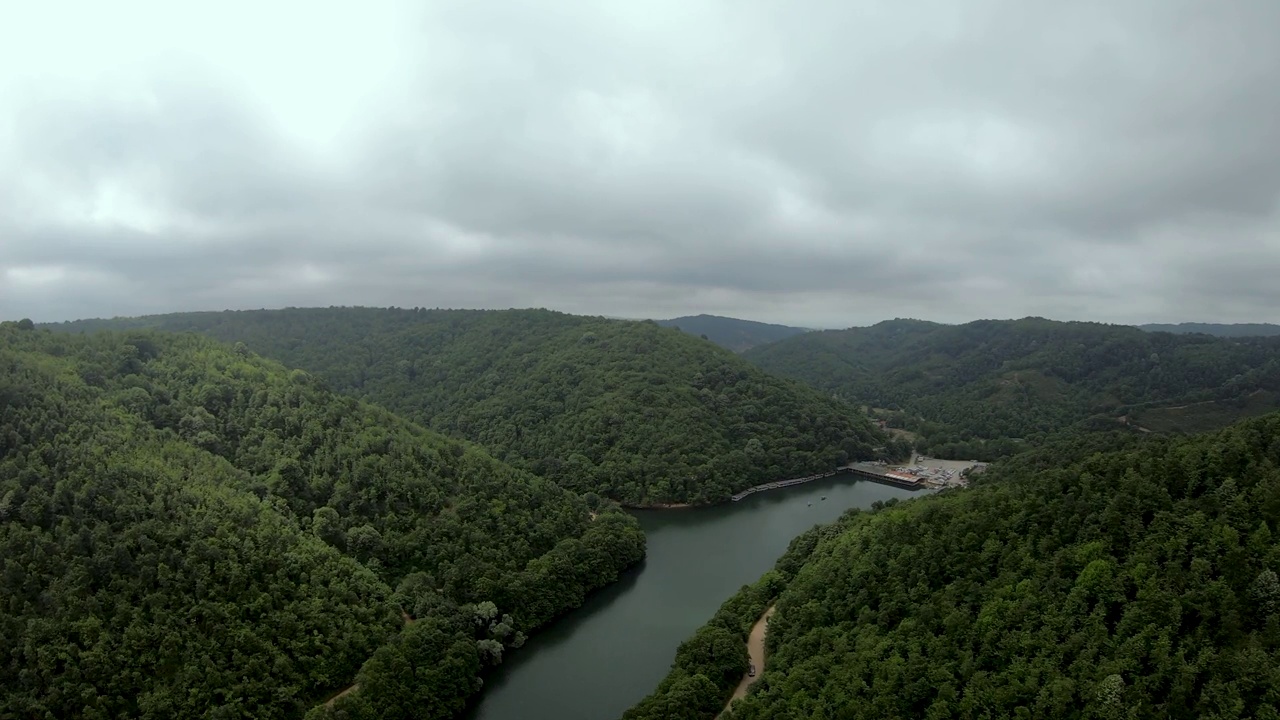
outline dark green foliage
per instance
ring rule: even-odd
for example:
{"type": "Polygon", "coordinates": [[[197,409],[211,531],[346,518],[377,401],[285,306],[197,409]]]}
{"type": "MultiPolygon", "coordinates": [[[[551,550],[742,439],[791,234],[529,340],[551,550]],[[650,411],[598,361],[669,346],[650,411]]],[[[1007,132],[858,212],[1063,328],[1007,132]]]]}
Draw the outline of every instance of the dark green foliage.
{"type": "Polygon", "coordinates": [[[1271,415],[1204,438],[1130,440],[1128,449],[1082,456],[1080,447],[1052,447],[993,468],[969,491],[952,491],[851,516],[839,534],[822,540],[780,596],[767,638],[768,666],[751,693],[735,707],[734,718],[971,718],[994,717],[1129,718],[1275,718],[1280,707],[1280,556],[1280,415],[1271,415]]]}
{"type": "Polygon", "coordinates": [[[1210,323],[1179,323],[1177,324],[1148,324],[1137,326],[1142,330],[1152,332],[1164,332],[1184,334],[1191,333],[1197,333],[1211,335],[1219,337],[1238,337],[1271,336],[1280,335],[1280,325],[1269,323],[1248,323],[1232,324],[1210,323]]]}
{"type": "Polygon", "coordinates": [[[773,342],[802,333],[809,332],[807,329],[703,314],[695,316],[685,316],[656,322],[661,326],[678,328],[684,332],[713,342],[734,352],[742,352],[753,347],[773,342]]]}
{"type": "Polygon", "coordinates": [[[477,642],[471,639],[466,619],[432,617],[409,624],[401,634],[390,643],[380,648],[361,670],[358,678],[359,690],[336,701],[332,710],[313,711],[308,718],[410,718],[426,720],[441,720],[453,717],[465,709],[465,698],[479,688],[477,680],[482,664],[477,642]]]}
{"type": "Polygon", "coordinates": [[[202,332],[312,372],[334,389],[362,396],[442,432],[475,441],[500,458],[579,492],[593,491],[634,505],[725,501],[731,493],[762,482],[828,470],[851,459],[872,458],[884,438],[857,412],[798,384],[770,376],[719,347],[653,323],[580,317],[545,311],[463,311],[335,308],[182,314],[114,321],[85,321],[55,326],[64,331],[144,325],[169,330],[202,332]]]}
{"type": "Polygon", "coordinates": [[[65,336],[0,325],[0,683],[0,717],[295,718],[360,675],[364,688],[345,697],[386,718],[407,707],[456,709],[478,688],[484,650],[491,665],[530,631],[570,608],[643,556],[644,540],[635,520],[597,502],[594,522],[585,499],[351,398],[332,394],[313,377],[195,337],[144,333],[65,336]],[[430,670],[387,678],[403,666],[420,667],[424,651],[433,657],[430,670]],[[471,623],[477,607],[492,617],[471,623]]]}
{"type": "Polygon", "coordinates": [[[1219,339],[1207,336],[1147,333],[1132,327],[1029,319],[1013,321],[982,321],[953,326],[900,319],[865,328],[809,333],[749,351],[745,357],[768,370],[799,379],[851,402],[876,407],[889,425],[919,432],[918,448],[930,455],[960,459],[989,459],[1013,454],[1065,430],[1127,429],[1205,431],[1280,408],[1280,338],[1219,339]]]}
{"type": "Polygon", "coordinates": [[[665,720],[669,718],[685,718],[689,720],[709,720],[719,714],[747,670],[749,658],[746,644],[752,627],[802,566],[821,540],[834,535],[859,512],[852,511],[830,526],[813,528],[794,539],[776,566],[753,585],[744,586],[721,606],[713,617],[678,648],[671,670],[655,690],[624,714],[624,720],[665,720]]]}

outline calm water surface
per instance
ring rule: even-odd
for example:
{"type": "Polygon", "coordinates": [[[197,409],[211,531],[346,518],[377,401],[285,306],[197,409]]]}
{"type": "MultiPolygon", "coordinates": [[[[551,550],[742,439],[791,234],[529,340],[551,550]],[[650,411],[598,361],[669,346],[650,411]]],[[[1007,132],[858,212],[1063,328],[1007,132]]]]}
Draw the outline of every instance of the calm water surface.
{"type": "Polygon", "coordinates": [[[814,525],[832,521],[848,508],[866,508],[876,501],[924,494],[844,477],[837,477],[800,486],[757,494],[736,503],[704,509],[635,512],[648,538],[647,558],[641,567],[587,600],[584,605],[511,654],[502,667],[488,678],[480,701],[469,717],[473,720],[614,720],[656,686],[670,667],[676,647],[712,615],[724,600],[771,568],[793,538],[814,525]]]}

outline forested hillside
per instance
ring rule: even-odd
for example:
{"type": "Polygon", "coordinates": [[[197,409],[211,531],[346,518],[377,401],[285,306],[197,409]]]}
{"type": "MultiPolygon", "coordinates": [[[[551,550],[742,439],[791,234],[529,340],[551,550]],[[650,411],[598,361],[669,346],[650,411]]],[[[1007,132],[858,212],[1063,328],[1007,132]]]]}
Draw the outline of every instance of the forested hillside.
{"type": "Polygon", "coordinates": [[[695,316],[687,316],[657,321],[660,326],[677,328],[687,333],[703,337],[734,352],[742,352],[753,347],[773,342],[809,331],[802,328],[704,314],[695,316]]]}
{"type": "Polygon", "coordinates": [[[722,501],[735,491],[760,482],[829,469],[848,460],[872,457],[884,439],[860,413],[799,383],[774,377],[710,343],[652,323],[581,317],[541,310],[469,311],[352,308],[176,314],[114,321],[85,321],[55,326],[64,331],[136,326],[205,333],[320,375],[335,389],[361,396],[445,433],[477,442],[498,457],[579,492],[596,492],[634,505],[722,501]]]}
{"type": "MultiPolygon", "coordinates": [[[[766,669],[747,697],[734,705],[732,717],[744,720],[791,718],[1274,718],[1280,716],[1280,572],[1280,415],[1272,414],[1211,435],[1192,438],[1131,437],[1125,449],[1091,454],[1087,435],[1065,445],[1028,453],[988,471],[974,487],[849,514],[821,539],[780,594],[768,632],[766,669]]],[[[684,691],[681,707],[661,716],[711,719],[718,711],[709,682],[704,692],[684,691]]]]}
{"type": "Polygon", "coordinates": [[[77,337],[30,329],[28,324],[2,323],[0,332],[0,718],[298,718],[356,678],[361,686],[336,704],[352,718],[451,718],[479,687],[481,674],[529,632],[574,606],[644,555],[644,540],[636,522],[616,510],[598,506],[596,519],[583,498],[359,401],[331,393],[314,377],[198,337],[137,332],[77,337]]]}
{"type": "Polygon", "coordinates": [[[889,321],[865,328],[809,333],[748,351],[744,356],[767,370],[802,380],[853,403],[882,409],[890,424],[922,433],[921,450],[942,457],[990,459],[1020,450],[1066,428],[1126,426],[1141,430],[1201,432],[1280,408],[1280,338],[1219,339],[1207,336],[1144,332],[1132,327],[1027,318],[1015,321],[981,321],[955,326],[908,320],[889,321]]]}
{"type": "Polygon", "coordinates": [[[1222,337],[1280,336],[1280,325],[1268,323],[1247,323],[1233,324],[1211,323],[1188,323],[1171,324],[1146,324],[1138,326],[1143,330],[1151,332],[1190,333],[1199,333],[1222,337]]]}

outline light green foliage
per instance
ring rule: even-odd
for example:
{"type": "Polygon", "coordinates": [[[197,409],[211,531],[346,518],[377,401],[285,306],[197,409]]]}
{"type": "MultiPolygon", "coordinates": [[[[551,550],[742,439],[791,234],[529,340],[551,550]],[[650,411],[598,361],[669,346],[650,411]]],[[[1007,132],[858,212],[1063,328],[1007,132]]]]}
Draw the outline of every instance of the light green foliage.
{"type": "Polygon", "coordinates": [[[636,522],[613,507],[600,506],[593,522],[583,498],[354,399],[333,394],[314,378],[200,338],[145,333],[65,336],[0,324],[0,682],[0,717],[295,718],[360,675],[361,688],[334,705],[367,710],[374,717],[419,717],[417,707],[450,716],[480,687],[480,641],[514,644],[643,557],[644,539],[636,522]],[[460,608],[480,602],[498,623],[477,628],[460,608]]]}
{"type": "Polygon", "coordinates": [[[362,396],[442,432],[479,443],[500,458],[579,492],[590,491],[632,504],[719,501],[752,484],[830,469],[848,460],[872,458],[884,439],[858,412],[797,383],[771,376],[713,344],[652,323],[587,318],[539,310],[465,311],[334,308],[165,315],[118,321],[87,321],[58,326],[66,331],[135,325],[205,333],[314,373],[337,390],[362,396]]]}

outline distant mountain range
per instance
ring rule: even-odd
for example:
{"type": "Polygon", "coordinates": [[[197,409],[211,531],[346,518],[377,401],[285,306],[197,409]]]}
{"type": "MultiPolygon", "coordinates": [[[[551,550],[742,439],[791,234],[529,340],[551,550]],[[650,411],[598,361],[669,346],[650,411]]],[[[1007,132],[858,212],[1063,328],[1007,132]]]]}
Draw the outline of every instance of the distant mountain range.
{"type": "MultiPolygon", "coordinates": [[[[660,325],[677,328],[690,334],[701,336],[736,353],[742,353],[748,350],[812,331],[813,329],[765,323],[728,317],[702,314],[655,321],[660,325]]],[[[1136,325],[1139,329],[1149,332],[1165,332],[1177,334],[1202,334],[1225,338],[1280,336],[1280,324],[1262,323],[1242,323],[1238,324],[1185,322],[1176,324],[1166,323],[1155,323],[1136,325]]]]}
{"type": "Polygon", "coordinates": [[[660,326],[675,327],[687,333],[701,336],[734,352],[743,352],[753,347],[774,342],[806,332],[810,329],[702,314],[695,316],[688,316],[656,321],[660,326]]]}
{"type": "Polygon", "coordinates": [[[1205,335],[1150,333],[1128,326],[1026,318],[1014,321],[979,321],[955,326],[912,320],[887,321],[871,327],[808,333],[750,350],[742,356],[766,370],[797,379],[850,402],[895,411],[886,419],[923,435],[916,448],[938,457],[989,458],[1020,451],[1022,441],[1074,427],[1132,427],[1148,431],[1197,432],[1217,429],[1244,418],[1280,409],[1280,337],[1219,338],[1205,335]]]}
{"type": "Polygon", "coordinates": [[[1166,332],[1178,334],[1200,333],[1220,337],[1242,337],[1275,336],[1280,335],[1280,325],[1267,323],[1224,324],[1217,323],[1180,323],[1176,324],[1150,324],[1138,325],[1140,329],[1150,332],[1166,332]]]}

